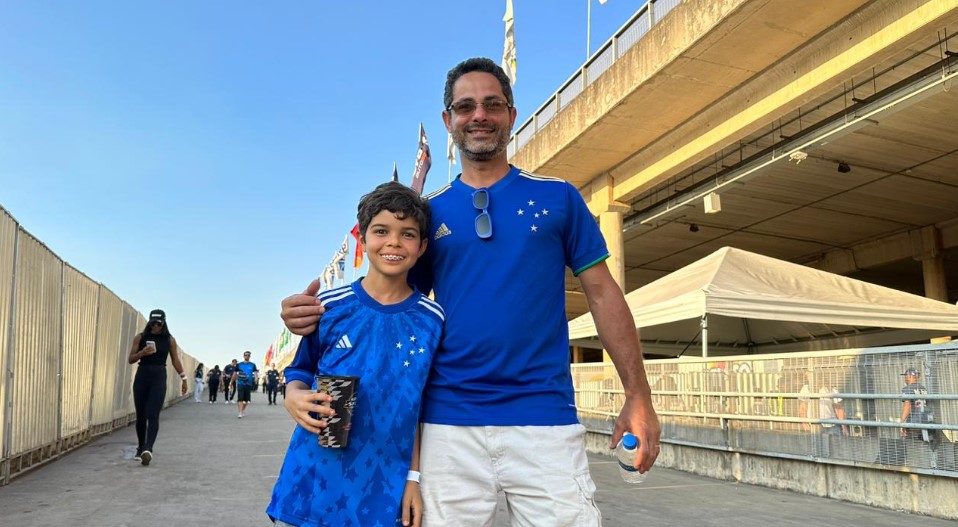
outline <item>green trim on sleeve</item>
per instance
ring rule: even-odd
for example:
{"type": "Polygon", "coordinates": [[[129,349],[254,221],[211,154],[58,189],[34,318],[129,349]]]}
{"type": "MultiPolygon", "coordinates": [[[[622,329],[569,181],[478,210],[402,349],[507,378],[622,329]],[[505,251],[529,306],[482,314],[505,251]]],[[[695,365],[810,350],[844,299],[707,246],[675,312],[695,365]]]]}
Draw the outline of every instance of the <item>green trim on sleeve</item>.
{"type": "Polygon", "coordinates": [[[607,254],[587,264],[576,270],[573,270],[573,275],[578,276],[582,272],[609,258],[611,254],[607,254]]]}

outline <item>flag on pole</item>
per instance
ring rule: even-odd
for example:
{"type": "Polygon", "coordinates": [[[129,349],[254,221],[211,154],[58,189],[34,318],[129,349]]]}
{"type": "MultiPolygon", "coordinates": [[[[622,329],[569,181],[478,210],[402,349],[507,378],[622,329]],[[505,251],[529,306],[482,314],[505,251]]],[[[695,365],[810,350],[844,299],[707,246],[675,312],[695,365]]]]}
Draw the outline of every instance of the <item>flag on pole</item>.
{"type": "Polygon", "coordinates": [[[334,254],[331,264],[333,266],[336,278],[340,280],[344,279],[345,261],[346,257],[349,253],[348,248],[348,240],[349,234],[345,235],[341,246],[334,254]]]}
{"type": "Polygon", "coordinates": [[[456,154],[457,148],[454,142],[451,134],[447,134],[447,158],[450,164],[456,164],[456,154]]]}
{"type": "Polygon", "coordinates": [[[504,48],[501,66],[509,78],[512,86],[516,81],[517,56],[514,35],[514,26],[513,5],[512,0],[507,0],[506,5],[506,11],[503,17],[505,25],[505,35],[504,48]]]}
{"type": "Polygon", "coordinates": [[[398,172],[396,163],[394,161],[394,168],[391,181],[396,182],[400,181],[399,180],[398,172]]]}
{"type": "Polygon", "coordinates": [[[355,240],[355,247],[354,262],[353,266],[354,270],[358,270],[362,266],[363,260],[363,253],[360,246],[360,234],[359,225],[358,223],[352,228],[351,233],[355,240]]]}
{"type": "Polygon", "coordinates": [[[328,290],[333,288],[333,282],[335,274],[334,268],[331,264],[327,265],[322,274],[321,277],[326,289],[328,290]]]}
{"type": "Polygon", "coordinates": [[[427,174],[431,166],[431,157],[427,140],[423,125],[420,123],[419,138],[419,143],[411,187],[416,191],[421,194],[424,186],[427,174]]]}

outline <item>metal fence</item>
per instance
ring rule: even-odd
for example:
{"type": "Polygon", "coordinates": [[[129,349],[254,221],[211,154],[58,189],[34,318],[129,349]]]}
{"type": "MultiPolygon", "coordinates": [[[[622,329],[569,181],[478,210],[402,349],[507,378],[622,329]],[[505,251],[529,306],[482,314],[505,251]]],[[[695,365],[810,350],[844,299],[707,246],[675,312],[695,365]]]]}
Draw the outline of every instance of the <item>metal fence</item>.
{"type": "MultiPolygon", "coordinates": [[[[653,402],[662,424],[662,442],[792,459],[958,477],[958,343],[935,344],[821,352],[647,361],[646,366],[653,393],[653,402]],[[906,389],[905,370],[918,369],[918,381],[906,389]],[[910,416],[902,421],[903,409],[908,404],[910,416]]],[[[592,430],[608,432],[624,400],[621,384],[611,364],[573,364],[578,409],[582,422],[592,430]]]]}
{"type": "Polygon", "coordinates": [[[511,139],[507,149],[508,156],[512,156],[535,136],[548,122],[608,69],[645,35],[650,29],[682,0],[650,0],[642,7],[567,80],[559,88],[536,112],[517,128],[511,139]]]}
{"type": "MultiPolygon", "coordinates": [[[[132,397],[132,382],[136,367],[128,364],[128,352],[134,335],[145,326],[145,318],[105,287],[64,262],[41,242],[27,232],[4,210],[0,207],[0,486],[8,483],[11,478],[50,461],[98,436],[127,425],[135,419],[132,397]]],[[[179,378],[169,364],[166,406],[180,399],[179,378]]],[[[192,371],[199,362],[180,351],[181,360],[186,371],[192,371]]]]}

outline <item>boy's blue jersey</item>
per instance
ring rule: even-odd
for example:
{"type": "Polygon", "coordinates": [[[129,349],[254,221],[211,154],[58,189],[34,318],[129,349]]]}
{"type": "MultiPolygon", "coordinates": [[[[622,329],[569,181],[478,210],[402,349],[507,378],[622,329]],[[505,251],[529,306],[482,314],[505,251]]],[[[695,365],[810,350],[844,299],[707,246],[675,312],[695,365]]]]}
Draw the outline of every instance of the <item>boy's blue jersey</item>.
{"type": "Polygon", "coordinates": [[[325,291],[318,295],[326,310],[316,331],[302,340],[293,362],[284,372],[287,383],[297,380],[314,387],[316,374],[360,376],[348,447],[341,449],[319,447],[317,435],[296,426],[267,511],[269,516],[297,526],[394,526],[398,518],[420,412],[421,394],[443,331],[444,313],[439,305],[416,291],[400,304],[383,306],[362,290],[361,279],[350,285],[325,291]]]}
{"type": "Polygon", "coordinates": [[[568,268],[576,275],[608,257],[607,247],[596,222],[576,188],[566,181],[527,173],[513,167],[507,175],[488,188],[488,208],[493,232],[488,239],[479,238],[474,227],[478,212],[471,201],[474,190],[458,178],[428,197],[433,212],[427,250],[409,275],[422,292],[432,289],[448,315],[441,350],[423,396],[423,422],[467,426],[567,425],[578,422],[569,363],[568,327],[565,304],[565,279],[568,268]]]}

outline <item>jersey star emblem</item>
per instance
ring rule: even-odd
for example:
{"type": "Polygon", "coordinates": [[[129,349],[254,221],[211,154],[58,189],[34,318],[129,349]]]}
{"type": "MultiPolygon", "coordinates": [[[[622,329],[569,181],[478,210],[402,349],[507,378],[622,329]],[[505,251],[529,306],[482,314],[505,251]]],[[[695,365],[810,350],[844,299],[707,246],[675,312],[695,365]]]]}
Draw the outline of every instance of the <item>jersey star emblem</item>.
{"type": "Polygon", "coordinates": [[[533,232],[537,232],[538,229],[536,225],[532,225],[531,227],[531,231],[533,232]]]}
{"type": "Polygon", "coordinates": [[[518,209],[517,214],[517,215],[521,216],[524,215],[524,210],[522,209],[518,209]]]}
{"type": "Polygon", "coordinates": [[[533,200],[529,200],[528,203],[529,206],[533,206],[535,205],[535,201],[533,200]]]}

